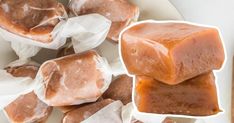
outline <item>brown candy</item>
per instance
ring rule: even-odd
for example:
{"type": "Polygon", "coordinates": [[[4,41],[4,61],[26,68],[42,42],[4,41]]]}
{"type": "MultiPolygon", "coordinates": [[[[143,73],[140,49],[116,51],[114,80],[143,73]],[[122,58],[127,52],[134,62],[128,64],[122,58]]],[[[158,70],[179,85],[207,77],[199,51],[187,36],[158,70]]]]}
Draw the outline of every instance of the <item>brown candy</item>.
{"type": "Polygon", "coordinates": [[[52,37],[51,33],[53,29],[59,21],[59,18],[53,19],[57,16],[63,16],[64,13],[66,13],[64,8],[62,4],[59,3],[55,0],[16,0],[18,1],[12,0],[1,0],[0,3],[0,27],[8,31],[18,35],[38,41],[48,43],[52,41],[52,37]]]}
{"type": "Polygon", "coordinates": [[[22,65],[24,66],[10,67],[6,68],[6,71],[12,75],[12,76],[17,77],[31,77],[33,79],[35,78],[38,70],[38,67],[31,65],[22,65]]]}
{"type": "MultiPolygon", "coordinates": [[[[38,99],[34,92],[30,92],[30,93],[23,95],[22,95],[15,100],[4,108],[5,111],[7,116],[11,122],[17,123],[24,122],[41,122],[46,121],[52,110],[52,107],[50,107],[38,99]]],[[[7,72],[11,74],[15,77],[30,77],[33,79],[34,79],[38,70],[38,67],[31,65],[24,65],[22,66],[16,67],[12,67],[6,68],[7,72]]]]}
{"type": "Polygon", "coordinates": [[[152,113],[163,114],[179,114],[183,115],[202,116],[207,116],[216,114],[220,111],[218,103],[216,88],[215,83],[215,78],[212,72],[210,72],[191,79],[179,84],[175,85],[168,85],[148,77],[144,76],[137,76],[136,81],[136,95],[135,100],[137,107],[140,112],[152,113]]]}
{"type": "Polygon", "coordinates": [[[6,107],[4,109],[10,121],[15,123],[26,122],[41,122],[46,121],[48,117],[52,111],[52,107],[50,107],[38,99],[34,92],[33,92],[26,94],[19,97],[13,102],[11,103],[6,107]]]}
{"type": "Polygon", "coordinates": [[[111,100],[112,99],[106,99],[104,100],[103,100],[99,102],[89,104],[78,108],[69,112],[65,115],[63,119],[63,123],[79,123],[88,118],[106,106],[115,101],[111,100]]]}
{"type": "Polygon", "coordinates": [[[224,57],[225,57],[221,39],[220,38],[217,29],[209,27],[205,27],[183,23],[164,23],[146,22],[134,26],[126,30],[121,37],[121,51],[123,60],[127,69],[130,74],[139,75],[145,75],[156,79],[167,84],[174,85],[194,77],[208,71],[215,69],[220,69],[224,61],[224,57]]]}
{"type": "Polygon", "coordinates": [[[130,3],[126,0],[88,0],[84,1],[80,0],[71,0],[69,4],[69,7],[72,12],[76,15],[81,15],[93,13],[97,13],[102,15],[106,17],[108,19],[112,21],[112,25],[109,33],[107,37],[108,38],[115,41],[118,41],[118,37],[120,32],[124,28],[130,24],[133,19],[135,19],[138,14],[138,7],[135,6],[130,3]]]}
{"type": "Polygon", "coordinates": [[[42,82],[44,86],[38,95],[41,95],[45,102],[50,105],[57,106],[61,106],[74,105],[81,104],[85,102],[92,102],[97,100],[102,94],[106,88],[109,84],[111,79],[111,74],[108,74],[105,68],[107,67],[102,58],[94,51],[89,51],[80,54],[76,54],[63,57],[45,62],[41,67],[39,73],[42,79],[41,84],[42,82]]]}
{"type": "Polygon", "coordinates": [[[123,104],[127,104],[131,102],[132,100],[132,78],[126,75],[122,75],[118,76],[118,78],[111,82],[110,86],[109,87],[106,92],[101,96],[106,99],[109,98],[114,100],[118,100],[122,101],[123,104]]]}

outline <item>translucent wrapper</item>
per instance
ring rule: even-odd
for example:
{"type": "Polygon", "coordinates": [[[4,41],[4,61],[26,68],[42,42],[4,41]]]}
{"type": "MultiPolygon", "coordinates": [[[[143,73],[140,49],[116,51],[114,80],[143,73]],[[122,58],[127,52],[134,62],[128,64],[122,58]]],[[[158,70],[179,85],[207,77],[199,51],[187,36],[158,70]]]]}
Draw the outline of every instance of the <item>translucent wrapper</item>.
{"type": "Polygon", "coordinates": [[[31,62],[31,57],[35,56],[41,49],[40,47],[30,45],[23,43],[13,42],[12,41],[11,46],[19,58],[19,59],[15,61],[10,63],[8,66],[9,67],[13,67],[20,66],[26,64],[32,64],[38,66],[38,64],[32,61],[31,62]]]}
{"type": "Polygon", "coordinates": [[[89,51],[84,53],[68,56],[53,60],[49,60],[42,65],[39,71],[35,80],[37,84],[37,89],[36,87],[35,92],[39,98],[47,104],[51,106],[59,106],[76,105],[96,101],[101,95],[101,94],[105,92],[109,86],[111,82],[112,76],[109,66],[105,58],[100,57],[97,53],[93,51],[89,51]],[[54,81],[55,78],[58,81],[54,81]]]}
{"type": "Polygon", "coordinates": [[[105,39],[109,31],[109,29],[111,25],[111,21],[110,21],[103,16],[96,14],[89,14],[91,15],[86,15],[75,17],[68,19],[68,20],[64,26],[64,28],[62,32],[62,35],[65,37],[72,37],[72,41],[75,52],[78,53],[86,51],[94,48],[100,45],[105,39]]]}
{"type": "Polygon", "coordinates": [[[87,119],[81,122],[84,123],[122,123],[121,114],[121,110],[123,109],[121,109],[123,105],[121,102],[122,101],[116,101],[108,105],[91,116],[87,119]]]}
{"type": "Polygon", "coordinates": [[[102,56],[105,57],[110,65],[112,74],[115,76],[121,75],[122,74],[126,74],[127,72],[124,68],[124,67],[119,56],[119,52],[118,50],[119,44],[111,42],[107,40],[105,40],[101,45],[94,49],[102,56]]]}
{"type": "Polygon", "coordinates": [[[24,43],[35,46],[52,49],[57,49],[63,45],[65,44],[67,38],[72,37],[74,47],[76,47],[76,51],[78,52],[82,52],[93,48],[97,46],[103,42],[109,30],[111,23],[109,20],[102,16],[97,14],[91,14],[87,15],[75,17],[70,18],[66,20],[61,19],[65,17],[56,17],[60,19],[60,21],[54,28],[51,34],[53,40],[49,43],[45,43],[38,41],[33,40],[25,37],[23,37],[7,31],[1,28],[0,29],[0,35],[7,41],[22,43],[24,43]]]}
{"type": "MultiPolygon", "coordinates": [[[[29,77],[15,77],[8,73],[7,72],[6,70],[0,70],[0,94],[0,109],[4,108],[6,106],[17,98],[21,95],[26,94],[34,90],[35,83],[32,81],[34,80],[29,77]]],[[[31,57],[35,56],[39,51],[41,48],[34,46],[33,46],[26,44],[16,42],[13,42],[12,41],[11,46],[16,53],[18,55],[19,59],[7,65],[8,68],[15,67],[17,67],[25,65],[33,65],[38,66],[40,65],[35,62],[31,61],[31,57]]]]}
{"type": "Polygon", "coordinates": [[[35,83],[33,83],[33,79],[32,79],[29,77],[14,77],[10,74],[8,73],[4,70],[0,70],[0,109],[2,109],[13,101],[21,95],[26,94],[30,92],[34,89],[35,85],[35,83]]]}
{"type": "Polygon", "coordinates": [[[133,108],[134,108],[132,103],[133,102],[129,103],[126,105],[122,107],[122,110],[121,115],[123,123],[132,123],[132,121],[134,121],[132,114],[133,112],[133,108]]]}

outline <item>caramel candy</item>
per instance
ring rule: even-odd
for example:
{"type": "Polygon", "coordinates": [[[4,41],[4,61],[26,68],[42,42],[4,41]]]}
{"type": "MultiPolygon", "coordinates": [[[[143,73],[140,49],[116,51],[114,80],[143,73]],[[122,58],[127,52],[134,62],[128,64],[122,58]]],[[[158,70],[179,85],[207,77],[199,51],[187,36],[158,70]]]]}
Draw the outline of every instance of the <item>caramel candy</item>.
{"type": "Polygon", "coordinates": [[[19,97],[13,102],[8,105],[8,106],[4,108],[5,111],[7,116],[11,122],[16,123],[25,123],[42,122],[46,121],[48,117],[52,111],[52,107],[50,107],[38,99],[34,92],[33,92],[26,94],[19,97]]]}
{"type": "Polygon", "coordinates": [[[83,121],[91,116],[106,106],[115,101],[111,100],[112,99],[106,99],[104,100],[103,100],[99,102],[94,103],[86,105],[71,111],[66,114],[63,119],[63,123],[79,123],[83,121]]]}
{"type": "Polygon", "coordinates": [[[23,66],[11,67],[6,68],[6,71],[12,75],[12,76],[17,77],[31,77],[33,79],[35,78],[38,70],[38,67],[31,65],[21,65],[23,66]]]}
{"type": "Polygon", "coordinates": [[[124,28],[130,24],[138,15],[139,12],[138,7],[135,6],[130,3],[126,0],[85,0],[87,1],[79,0],[71,0],[69,4],[69,7],[72,12],[76,15],[81,15],[93,13],[97,13],[102,15],[112,21],[112,23],[111,28],[107,37],[108,38],[114,41],[118,41],[118,38],[119,34],[122,30],[124,28]]]}
{"type": "Polygon", "coordinates": [[[123,104],[127,104],[131,102],[132,102],[132,78],[126,75],[120,75],[118,78],[111,82],[110,86],[109,87],[106,92],[102,95],[102,97],[107,99],[108,98],[115,100],[118,100],[122,101],[123,104]]]}
{"type": "Polygon", "coordinates": [[[104,92],[108,87],[110,83],[112,74],[108,70],[108,65],[105,60],[101,57],[94,51],[90,51],[79,54],[76,54],[63,57],[45,62],[41,67],[39,71],[39,75],[41,79],[40,82],[45,86],[36,91],[40,99],[41,99],[49,105],[56,106],[61,106],[76,105],[88,102],[93,102],[97,100],[104,92]]]}
{"type": "MultiPolygon", "coordinates": [[[[38,99],[34,92],[30,92],[30,93],[23,95],[19,97],[7,106],[4,109],[6,113],[5,113],[11,122],[16,123],[23,123],[42,122],[46,121],[52,110],[52,107],[50,107],[38,99]]],[[[38,67],[31,65],[21,65],[23,66],[16,67],[12,67],[6,68],[7,72],[11,74],[16,77],[30,77],[33,79],[34,79],[38,70],[38,67]]]]}
{"type": "Polygon", "coordinates": [[[224,51],[220,37],[218,32],[216,28],[198,26],[184,23],[167,23],[145,22],[131,27],[124,32],[121,37],[121,51],[123,60],[127,69],[130,74],[139,75],[145,75],[156,79],[167,84],[174,85],[214,69],[220,69],[224,61],[224,51]]]}
{"type": "Polygon", "coordinates": [[[152,113],[163,114],[176,114],[196,116],[207,116],[216,114],[220,111],[217,96],[215,82],[215,78],[212,72],[211,73],[207,73],[191,79],[184,82],[180,84],[174,85],[168,85],[148,77],[144,76],[137,76],[136,81],[136,89],[135,87],[136,93],[135,102],[137,107],[140,112],[152,113]]]}
{"type": "Polygon", "coordinates": [[[38,41],[46,43],[48,43],[52,41],[52,35],[50,34],[54,28],[59,22],[59,20],[58,16],[63,16],[66,12],[62,4],[59,3],[55,0],[17,0],[19,1],[11,0],[1,0],[0,3],[0,27],[8,31],[21,36],[38,41]]]}

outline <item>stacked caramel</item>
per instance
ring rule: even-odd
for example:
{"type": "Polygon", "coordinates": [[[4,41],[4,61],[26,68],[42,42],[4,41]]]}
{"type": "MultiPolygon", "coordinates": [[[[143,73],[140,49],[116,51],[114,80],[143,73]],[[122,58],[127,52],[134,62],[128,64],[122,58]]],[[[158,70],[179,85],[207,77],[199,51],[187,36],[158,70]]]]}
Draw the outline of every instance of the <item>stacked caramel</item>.
{"type": "Polygon", "coordinates": [[[217,29],[216,28],[206,27],[184,23],[169,23],[145,22],[134,25],[125,30],[121,36],[121,52],[123,61],[129,73],[136,76],[135,99],[135,104],[140,112],[163,114],[176,114],[198,116],[206,116],[215,114],[221,111],[219,107],[215,82],[215,77],[212,70],[217,70],[221,68],[225,57],[222,42],[217,29]]]}

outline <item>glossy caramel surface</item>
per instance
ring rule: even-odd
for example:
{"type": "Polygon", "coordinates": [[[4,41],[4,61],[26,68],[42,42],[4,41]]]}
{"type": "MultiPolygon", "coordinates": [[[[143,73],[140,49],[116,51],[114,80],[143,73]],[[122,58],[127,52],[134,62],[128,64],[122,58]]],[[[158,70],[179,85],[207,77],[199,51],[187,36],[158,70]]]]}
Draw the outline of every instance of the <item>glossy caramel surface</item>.
{"type": "Polygon", "coordinates": [[[133,26],[124,32],[121,38],[121,52],[123,60],[127,69],[130,74],[139,75],[144,75],[152,77],[167,84],[173,85],[177,84],[201,74],[209,71],[215,69],[220,69],[224,61],[224,51],[220,37],[218,31],[214,28],[198,26],[184,23],[154,23],[148,22],[133,26]]]}
{"type": "Polygon", "coordinates": [[[161,114],[176,114],[196,116],[207,116],[216,114],[220,111],[218,103],[216,88],[215,83],[215,78],[212,72],[211,73],[207,73],[186,81],[180,84],[174,85],[168,85],[148,77],[144,76],[137,76],[136,81],[136,95],[135,100],[137,107],[140,112],[152,113],[161,114]]]}

